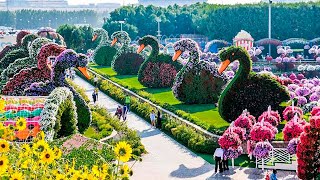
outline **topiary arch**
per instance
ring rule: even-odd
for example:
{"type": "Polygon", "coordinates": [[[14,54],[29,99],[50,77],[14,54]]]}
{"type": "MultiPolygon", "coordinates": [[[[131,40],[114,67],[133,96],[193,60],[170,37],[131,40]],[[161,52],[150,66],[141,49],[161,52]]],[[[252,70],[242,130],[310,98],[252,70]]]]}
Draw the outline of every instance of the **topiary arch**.
{"type": "Polygon", "coordinates": [[[41,114],[41,118],[39,122],[42,130],[45,132],[47,140],[51,141],[56,138],[67,136],[73,134],[77,132],[77,121],[76,106],[73,100],[73,93],[67,88],[63,87],[59,87],[52,91],[48,97],[45,102],[44,108],[41,114]]]}

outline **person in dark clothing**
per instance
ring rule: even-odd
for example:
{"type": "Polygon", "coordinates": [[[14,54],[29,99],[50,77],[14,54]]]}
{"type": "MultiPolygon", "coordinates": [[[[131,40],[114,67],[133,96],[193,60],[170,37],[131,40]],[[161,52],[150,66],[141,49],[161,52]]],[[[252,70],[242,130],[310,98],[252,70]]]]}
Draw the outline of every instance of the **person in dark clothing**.
{"type": "Polygon", "coordinates": [[[122,109],[120,105],[117,107],[117,109],[115,115],[115,117],[116,115],[119,120],[120,120],[122,115],[122,109]]]}
{"type": "Polygon", "coordinates": [[[123,112],[122,116],[124,121],[126,120],[127,116],[128,109],[126,103],[123,107],[123,109],[122,114],[123,112]]]}
{"type": "Polygon", "coordinates": [[[158,110],[157,115],[157,128],[161,129],[162,127],[162,121],[161,123],[162,119],[162,116],[160,110],[158,110]]]}
{"type": "Polygon", "coordinates": [[[94,104],[95,104],[96,100],[97,96],[96,98],[96,94],[97,93],[93,92],[92,96],[94,104]]]}
{"type": "MultiPolygon", "coordinates": [[[[228,163],[228,159],[224,156],[223,155],[222,167],[223,165],[223,170],[229,170],[228,163]]],[[[224,155],[226,151],[224,148],[224,155]]]]}

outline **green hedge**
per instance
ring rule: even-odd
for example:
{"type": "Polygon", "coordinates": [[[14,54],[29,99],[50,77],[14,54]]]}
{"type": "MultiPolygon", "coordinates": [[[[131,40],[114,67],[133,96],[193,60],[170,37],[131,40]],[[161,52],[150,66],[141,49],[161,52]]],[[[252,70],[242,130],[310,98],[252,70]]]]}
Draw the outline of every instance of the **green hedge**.
{"type": "MultiPolygon", "coordinates": [[[[208,138],[194,131],[192,127],[187,127],[184,125],[179,126],[179,130],[180,131],[174,130],[170,130],[178,127],[173,123],[179,124],[177,122],[167,116],[163,116],[163,124],[164,130],[173,135],[173,137],[191,149],[197,152],[204,153],[213,153],[214,148],[217,146],[217,140],[212,138],[208,138]],[[185,136],[191,137],[192,141],[185,143],[185,136]]],[[[105,80],[101,80],[100,77],[98,83],[100,90],[123,105],[126,93],[121,89],[105,80]]],[[[149,122],[149,116],[152,110],[156,110],[149,103],[143,102],[145,103],[140,102],[137,98],[131,96],[131,104],[130,109],[138,115],[149,122]]],[[[78,75],[93,85],[93,79],[87,80],[82,74],[77,71],[78,75]]],[[[190,116],[190,114],[186,115],[187,114],[180,113],[186,117],[190,116]]]]}
{"type": "Polygon", "coordinates": [[[28,51],[22,48],[18,49],[17,49],[10,52],[3,57],[0,61],[0,69],[6,69],[9,65],[10,64],[14,62],[16,60],[20,58],[23,58],[29,56],[28,51]]]}
{"type": "Polygon", "coordinates": [[[116,54],[116,49],[107,45],[103,46],[102,46],[97,50],[96,51],[93,57],[94,57],[94,62],[99,65],[104,66],[111,66],[111,63],[115,54],[116,54]]]}

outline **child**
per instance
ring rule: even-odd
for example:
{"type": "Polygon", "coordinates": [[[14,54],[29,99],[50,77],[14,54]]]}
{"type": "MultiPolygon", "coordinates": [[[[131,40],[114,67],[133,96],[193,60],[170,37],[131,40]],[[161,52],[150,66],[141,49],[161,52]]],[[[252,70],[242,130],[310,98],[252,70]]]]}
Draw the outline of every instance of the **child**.
{"type": "Polygon", "coordinates": [[[156,116],[153,109],[150,115],[151,124],[152,128],[155,128],[156,127],[155,123],[156,119],[156,116]]]}
{"type": "Polygon", "coordinates": [[[117,116],[119,120],[120,120],[120,119],[122,115],[122,109],[120,105],[117,107],[117,109],[115,115],[116,116],[117,116]]]}

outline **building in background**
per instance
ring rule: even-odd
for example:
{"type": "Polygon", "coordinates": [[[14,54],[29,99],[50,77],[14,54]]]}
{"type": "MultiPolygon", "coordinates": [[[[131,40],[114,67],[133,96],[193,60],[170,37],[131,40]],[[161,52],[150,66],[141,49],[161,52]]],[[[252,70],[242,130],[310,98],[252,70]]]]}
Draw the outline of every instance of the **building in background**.
{"type": "Polygon", "coordinates": [[[194,4],[200,2],[200,3],[207,2],[207,0],[139,0],[139,4],[146,6],[150,5],[166,7],[167,6],[176,4],[181,6],[185,5],[189,5],[194,4]]]}
{"type": "Polygon", "coordinates": [[[95,4],[93,3],[86,5],[68,5],[68,1],[66,0],[7,0],[4,2],[0,2],[0,10],[9,10],[11,11],[24,9],[45,10],[53,10],[72,11],[76,11],[88,9],[89,10],[94,10],[100,12],[106,12],[104,11],[110,12],[116,9],[117,8],[121,7],[121,3],[99,3],[95,4]]]}

